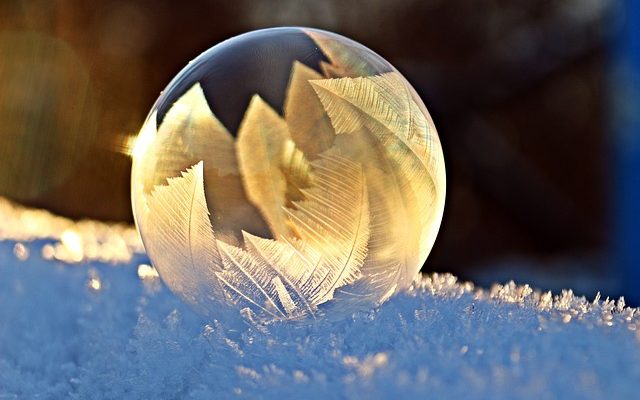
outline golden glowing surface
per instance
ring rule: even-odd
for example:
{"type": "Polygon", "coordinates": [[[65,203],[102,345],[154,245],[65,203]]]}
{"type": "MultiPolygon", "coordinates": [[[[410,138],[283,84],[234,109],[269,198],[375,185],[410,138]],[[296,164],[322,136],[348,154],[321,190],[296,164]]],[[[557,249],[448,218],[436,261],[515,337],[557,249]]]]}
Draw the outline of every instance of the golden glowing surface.
{"type": "MultiPolygon", "coordinates": [[[[95,221],[75,221],[55,215],[43,210],[31,209],[15,204],[6,199],[0,197],[0,240],[12,240],[26,242],[41,239],[49,239],[53,241],[42,246],[40,255],[46,260],[57,260],[69,263],[79,263],[89,261],[96,261],[113,264],[129,262],[135,254],[142,254],[144,250],[138,234],[134,227],[123,224],[111,224],[95,221]]],[[[18,260],[26,260],[31,256],[29,248],[23,243],[18,242],[14,247],[14,254],[18,260]]]]}
{"type": "Polygon", "coordinates": [[[99,278],[95,277],[91,278],[90,278],[87,284],[89,288],[95,291],[97,291],[101,290],[102,286],[102,284],[99,278]]]}
{"type": "Polygon", "coordinates": [[[137,269],[138,277],[143,280],[148,279],[154,279],[159,277],[159,276],[156,270],[151,266],[147,264],[140,264],[137,269]]]}
{"type": "MultiPolygon", "coordinates": [[[[237,37],[211,49],[189,65],[165,91],[145,123],[133,150],[132,192],[135,218],[147,251],[161,278],[173,291],[203,311],[217,317],[226,310],[240,311],[245,317],[265,320],[316,317],[329,307],[344,313],[378,304],[412,283],[433,245],[442,218],[445,190],[445,173],[440,143],[433,123],[423,103],[403,76],[379,56],[351,40],[327,32],[294,28],[259,31],[237,37]],[[271,73],[285,78],[271,82],[268,75],[253,88],[232,68],[225,72],[225,57],[243,61],[242,55],[260,52],[262,48],[279,49],[288,42],[299,47],[308,42],[311,56],[302,57],[271,73]],[[226,98],[233,105],[235,91],[209,95],[220,88],[235,86],[249,92],[240,110],[232,109],[242,117],[237,127],[229,127],[229,110],[217,105],[226,98]],[[274,93],[284,93],[279,104],[274,104],[274,93]]],[[[142,266],[137,270],[142,279],[152,272],[142,266]]],[[[67,247],[73,252],[76,240],[70,236],[67,247]]],[[[254,77],[256,61],[248,58],[254,77]]]]}

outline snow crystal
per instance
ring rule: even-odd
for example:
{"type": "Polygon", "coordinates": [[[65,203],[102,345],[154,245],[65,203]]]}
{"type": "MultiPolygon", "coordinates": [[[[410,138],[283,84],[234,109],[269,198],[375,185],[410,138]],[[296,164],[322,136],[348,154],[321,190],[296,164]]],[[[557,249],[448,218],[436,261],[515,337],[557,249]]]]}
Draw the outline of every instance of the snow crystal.
{"type": "MultiPolygon", "coordinates": [[[[197,315],[164,286],[144,255],[131,250],[129,260],[100,262],[83,256],[83,260],[72,264],[41,257],[43,246],[59,244],[60,235],[26,237],[5,235],[0,243],[0,398],[185,398],[200,399],[223,398],[532,398],[566,397],[583,398],[633,398],[640,390],[640,311],[625,306],[624,300],[578,298],[569,290],[554,295],[511,282],[481,290],[448,274],[423,275],[408,292],[397,295],[377,309],[358,313],[343,321],[320,320],[311,325],[282,322],[264,325],[225,326],[197,315]]],[[[85,232],[72,223],[61,230],[72,229],[84,238],[85,232]]]]}
{"type": "MultiPolygon", "coordinates": [[[[43,245],[41,251],[43,258],[50,260],[54,259],[70,263],[77,263],[85,261],[95,261],[115,263],[129,262],[134,254],[139,254],[145,252],[135,227],[124,224],[110,224],[88,220],[76,222],[69,219],[54,215],[46,211],[26,208],[15,204],[0,196],[0,240],[8,239],[20,241],[27,241],[39,239],[48,239],[52,241],[43,245]]],[[[16,243],[14,251],[19,259],[28,257],[29,253],[22,243],[16,243]]]]}

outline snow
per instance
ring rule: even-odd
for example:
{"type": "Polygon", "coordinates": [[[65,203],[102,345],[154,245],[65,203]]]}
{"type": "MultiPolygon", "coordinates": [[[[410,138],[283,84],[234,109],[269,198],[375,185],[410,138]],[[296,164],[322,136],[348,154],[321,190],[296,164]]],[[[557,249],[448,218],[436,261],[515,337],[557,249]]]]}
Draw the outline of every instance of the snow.
{"type": "Polygon", "coordinates": [[[624,300],[586,300],[566,291],[554,296],[511,283],[481,290],[448,274],[425,276],[408,292],[393,297],[378,309],[360,313],[345,321],[320,320],[311,325],[285,323],[228,327],[202,318],[170,292],[158,279],[146,258],[128,238],[123,249],[132,249],[128,258],[101,245],[118,241],[112,235],[131,235],[124,227],[93,244],[103,250],[87,251],[86,239],[105,227],[84,223],[83,227],[63,223],[64,232],[75,232],[80,239],[70,245],[81,248],[69,259],[44,258],[53,248],[65,255],[61,232],[25,235],[0,227],[0,296],[0,399],[43,398],[193,398],[197,399],[230,398],[528,398],[570,397],[579,398],[633,398],[640,390],[640,312],[624,306],[624,300]]]}

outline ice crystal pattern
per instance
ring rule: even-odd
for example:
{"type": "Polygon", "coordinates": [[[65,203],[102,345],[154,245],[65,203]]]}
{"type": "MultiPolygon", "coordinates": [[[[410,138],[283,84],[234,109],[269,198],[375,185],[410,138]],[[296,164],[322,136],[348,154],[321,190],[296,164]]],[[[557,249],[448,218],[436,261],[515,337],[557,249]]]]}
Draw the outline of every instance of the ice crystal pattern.
{"type": "Polygon", "coordinates": [[[250,95],[237,129],[229,129],[227,115],[216,116],[216,97],[206,95],[211,84],[206,75],[190,76],[217,55],[216,46],[189,65],[169,87],[165,96],[180,92],[164,111],[157,103],[141,131],[134,152],[132,183],[134,213],[148,254],[165,283],[176,293],[202,311],[216,317],[234,309],[250,319],[269,320],[313,318],[326,314],[324,306],[335,302],[334,310],[349,312],[379,303],[412,283],[431,249],[440,224],[444,200],[444,167],[438,135],[424,106],[406,80],[383,59],[358,44],[340,36],[321,31],[292,28],[252,32],[219,45],[224,49],[255,45],[252,34],[274,46],[280,41],[306,38],[322,57],[315,69],[295,59],[290,66],[280,113],[257,88],[250,95]]]}

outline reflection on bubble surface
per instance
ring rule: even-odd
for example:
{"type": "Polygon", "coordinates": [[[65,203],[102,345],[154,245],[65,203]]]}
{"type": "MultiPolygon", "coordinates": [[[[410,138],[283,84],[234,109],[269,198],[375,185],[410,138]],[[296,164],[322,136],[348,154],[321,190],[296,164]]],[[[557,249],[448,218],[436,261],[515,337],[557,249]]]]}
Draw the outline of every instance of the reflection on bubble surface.
{"type": "Polygon", "coordinates": [[[431,249],[441,221],[444,202],[445,174],[440,142],[427,110],[407,81],[383,58],[353,41],[328,32],[299,28],[277,28],[247,33],[219,44],[192,61],[170,84],[157,101],[139,135],[134,154],[132,193],[135,217],[149,256],[164,282],[179,296],[215,318],[230,310],[261,320],[314,318],[330,311],[337,316],[377,304],[411,284],[431,249]]]}

